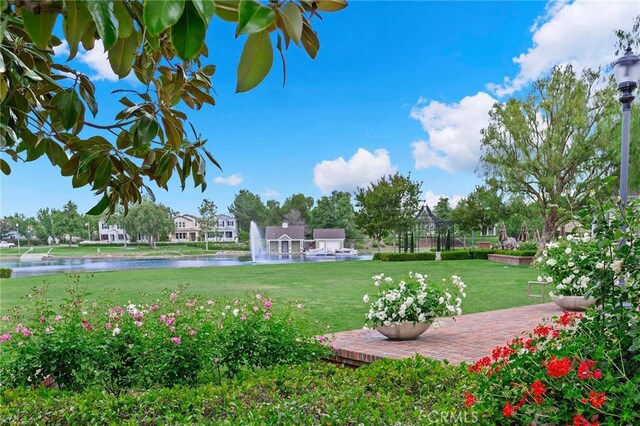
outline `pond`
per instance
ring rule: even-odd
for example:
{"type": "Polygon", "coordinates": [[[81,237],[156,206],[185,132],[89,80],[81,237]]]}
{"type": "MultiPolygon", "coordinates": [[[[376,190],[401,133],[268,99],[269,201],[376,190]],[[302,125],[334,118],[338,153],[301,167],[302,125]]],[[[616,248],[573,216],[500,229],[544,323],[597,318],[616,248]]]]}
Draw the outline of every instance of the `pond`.
{"type": "Polygon", "coordinates": [[[148,259],[106,258],[53,258],[40,261],[15,261],[1,262],[0,267],[13,269],[12,277],[30,276],[36,276],[60,273],[72,273],[143,269],[205,267],[270,264],[309,262],[326,262],[364,260],[371,260],[372,255],[344,256],[272,256],[254,263],[249,256],[219,256],[201,257],[148,259]]]}

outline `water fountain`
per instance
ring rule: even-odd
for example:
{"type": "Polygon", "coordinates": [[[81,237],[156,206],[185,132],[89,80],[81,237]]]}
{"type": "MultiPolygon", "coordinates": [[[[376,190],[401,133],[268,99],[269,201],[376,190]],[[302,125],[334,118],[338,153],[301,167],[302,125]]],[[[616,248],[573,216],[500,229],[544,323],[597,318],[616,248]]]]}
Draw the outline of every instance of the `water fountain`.
{"type": "Polygon", "coordinates": [[[251,220],[250,227],[250,244],[252,261],[256,262],[267,259],[264,240],[256,223],[251,220]]]}

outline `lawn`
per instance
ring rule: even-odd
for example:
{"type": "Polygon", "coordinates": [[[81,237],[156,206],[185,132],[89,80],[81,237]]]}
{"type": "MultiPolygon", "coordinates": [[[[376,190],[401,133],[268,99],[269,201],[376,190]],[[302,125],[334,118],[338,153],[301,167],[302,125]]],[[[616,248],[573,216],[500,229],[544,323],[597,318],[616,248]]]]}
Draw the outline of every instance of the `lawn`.
{"type": "MultiPolygon", "coordinates": [[[[47,253],[59,257],[76,257],[102,255],[107,254],[117,256],[149,257],[158,256],[185,256],[208,255],[214,254],[219,251],[224,251],[228,249],[223,245],[210,243],[209,252],[201,248],[177,244],[175,245],[162,246],[152,249],[147,246],[102,246],[98,247],[94,246],[70,246],[66,245],[46,246],[39,246],[33,247],[32,253],[47,253]]],[[[31,247],[27,246],[22,246],[19,251],[17,247],[0,249],[0,258],[7,256],[18,256],[25,253],[31,247]]]]}
{"type": "MultiPolygon", "coordinates": [[[[274,298],[276,304],[290,301],[304,304],[314,328],[314,332],[339,331],[361,328],[368,307],[361,299],[365,293],[374,294],[376,289],[372,283],[371,276],[382,272],[395,278],[411,271],[425,273],[437,280],[453,274],[460,275],[467,285],[467,296],[462,306],[464,314],[532,304],[539,300],[527,297],[527,281],[535,278],[538,272],[528,267],[508,266],[483,260],[465,260],[461,261],[423,262],[395,262],[361,261],[278,264],[179,269],[162,269],[95,273],[91,279],[87,274],[82,275],[82,283],[87,282],[93,298],[110,298],[114,303],[141,302],[161,297],[164,289],[176,289],[181,284],[188,284],[189,291],[209,297],[238,297],[257,290],[274,298]],[[116,289],[112,294],[108,288],[116,289]]],[[[34,286],[40,286],[45,279],[49,284],[48,295],[57,304],[64,296],[69,279],[61,274],[48,276],[11,278],[0,283],[0,314],[7,314],[13,306],[20,305],[34,286]]]]}

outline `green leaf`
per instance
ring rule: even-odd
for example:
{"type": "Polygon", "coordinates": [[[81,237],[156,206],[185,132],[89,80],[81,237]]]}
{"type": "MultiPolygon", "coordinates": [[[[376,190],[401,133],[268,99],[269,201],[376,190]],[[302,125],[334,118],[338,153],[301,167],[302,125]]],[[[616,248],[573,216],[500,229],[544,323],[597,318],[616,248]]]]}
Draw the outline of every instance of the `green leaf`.
{"type": "Polygon", "coordinates": [[[215,14],[219,17],[225,21],[234,23],[238,22],[238,1],[234,1],[216,0],[216,5],[215,14]]]}
{"type": "Polygon", "coordinates": [[[78,45],[91,23],[90,15],[83,2],[76,1],[66,2],[67,12],[63,24],[63,32],[68,43],[69,49],[69,56],[67,60],[72,60],[77,55],[78,45]]]}
{"type": "Polygon", "coordinates": [[[67,161],[61,169],[61,175],[64,176],[71,176],[75,175],[78,169],[79,163],[79,157],[75,156],[73,157],[67,161]]]}
{"type": "Polygon", "coordinates": [[[107,185],[111,176],[112,166],[111,157],[107,156],[102,159],[97,168],[95,173],[93,185],[93,189],[101,189],[107,185]]]}
{"type": "Polygon", "coordinates": [[[52,165],[60,164],[60,163],[64,164],[66,161],[66,157],[64,152],[60,146],[54,141],[50,139],[46,139],[41,142],[45,143],[45,148],[46,154],[50,161],[52,165]]]}
{"type": "Polygon", "coordinates": [[[138,144],[148,144],[155,138],[158,133],[159,129],[159,125],[155,118],[145,113],[138,122],[137,130],[138,144]]]}
{"type": "Polygon", "coordinates": [[[99,202],[85,214],[90,215],[99,215],[106,210],[109,205],[109,198],[107,194],[105,193],[99,202]]]}
{"type": "Polygon", "coordinates": [[[192,0],[192,2],[202,19],[208,24],[216,9],[215,4],[213,0],[192,0]]]}
{"type": "Polygon", "coordinates": [[[206,27],[205,23],[198,13],[193,4],[189,2],[186,6],[184,11],[178,22],[171,28],[171,40],[178,57],[184,60],[195,58],[200,51],[205,39],[206,33],[206,27]]]}
{"type": "Polygon", "coordinates": [[[169,151],[166,151],[160,159],[158,163],[158,165],[155,172],[155,176],[159,176],[161,175],[167,170],[171,156],[169,151]]]}
{"type": "Polygon", "coordinates": [[[116,42],[118,34],[118,21],[114,13],[113,6],[113,2],[108,0],[93,0],[85,2],[85,3],[95,23],[96,28],[101,39],[102,39],[105,50],[110,50],[116,42]]]}
{"type": "Polygon", "coordinates": [[[43,49],[47,48],[51,37],[53,28],[57,17],[57,14],[43,12],[36,14],[27,9],[21,8],[21,13],[25,29],[33,41],[39,48],[43,49]]]}
{"type": "Polygon", "coordinates": [[[237,82],[236,93],[245,92],[255,87],[262,82],[271,69],[273,61],[273,53],[271,41],[268,31],[263,31],[256,34],[251,34],[246,41],[240,60],[237,71],[237,82]]]}
{"type": "Polygon", "coordinates": [[[236,31],[236,35],[243,34],[252,34],[260,32],[268,28],[276,19],[276,14],[272,9],[261,4],[253,0],[241,0],[239,6],[239,17],[236,31]]]}
{"type": "Polygon", "coordinates": [[[8,175],[11,173],[11,169],[9,165],[4,159],[0,159],[0,170],[1,170],[3,174],[8,175]]]}
{"type": "Polygon", "coordinates": [[[347,7],[347,0],[318,0],[316,2],[318,10],[325,12],[333,12],[341,10],[347,7]]]}
{"type": "Polygon", "coordinates": [[[285,5],[282,11],[282,18],[287,34],[296,44],[300,44],[301,34],[302,36],[303,23],[302,14],[298,6],[295,3],[291,2],[285,5]]]}
{"type": "Polygon", "coordinates": [[[58,113],[63,128],[67,130],[75,126],[80,116],[82,108],[82,103],[76,91],[72,89],[68,89],[56,95],[52,100],[52,104],[54,104],[58,113]]]}
{"type": "Polygon", "coordinates": [[[185,0],[166,0],[162,1],[152,0],[145,0],[143,14],[144,23],[150,35],[156,36],[166,29],[177,23],[183,13],[185,6],[185,0]]]}
{"type": "Polygon", "coordinates": [[[317,36],[316,32],[309,26],[305,24],[303,27],[302,35],[301,39],[303,46],[311,58],[315,59],[319,50],[320,46],[317,36]]]}
{"type": "Polygon", "coordinates": [[[137,33],[132,33],[129,37],[125,39],[119,37],[113,47],[109,50],[108,57],[111,68],[118,77],[124,78],[130,73],[136,53],[138,45],[138,40],[137,33]]]}
{"type": "Polygon", "coordinates": [[[133,19],[126,9],[126,7],[122,1],[114,1],[114,13],[118,21],[118,36],[122,38],[126,38],[130,35],[134,28],[133,25],[133,19]]]}

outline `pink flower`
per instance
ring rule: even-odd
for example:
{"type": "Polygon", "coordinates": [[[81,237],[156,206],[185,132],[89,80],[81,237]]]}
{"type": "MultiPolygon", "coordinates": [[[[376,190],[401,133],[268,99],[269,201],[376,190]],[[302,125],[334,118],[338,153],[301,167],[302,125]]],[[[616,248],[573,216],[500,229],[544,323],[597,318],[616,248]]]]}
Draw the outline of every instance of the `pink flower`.
{"type": "Polygon", "coordinates": [[[190,308],[194,306],[196,304],[192,302],[186,302],[185,305],[190,308]]]}
{"type": "Polygon", "coordinates": [[[63,319],[63,317],[59,315],[56,315],[54,318],[55,321],[59,321],[63,319]]]}
{"type": "Polygon", "coordinates": [[[299,309],[303,309],[304,307],[304,305],[302,304],[298,304],[297,307],[299,309]]]}
{"type": "Polygon", "coordinates": [[[256,313],[259,309],[259,307],[255,306],[252,307],[253,311],[256,311],[256,313]]]}
{"type": "Polygon", "coordinates": [[[174,343],[175,344],[181,344],[181,340],[180,337],[174,337],[170,338],[170,341],[174,343]]]}
{"type": "Polygon", "coordinates": [[[261,298],[262,300],[262,295],[258,294],[256,294],[256,299],[260,300],[261,298]]]}
{"type": "Polygon", "coordinates": [[[190,330],[189,333],[191,335],[196,335],[197,333],[197,331],[195,330],[190,330]]]}
{"type": "Polygon", "coordinates": [[[214,360],[215,363],[219,363],[220,361],[220,360],[217,356],[214,360]]]}
{"type": "Polygon", "coordinates": [[[270,301],[266,301],[264,304],[264,307],[267,309],[269,309],[272,305],[270,301]]]}
{"type": "Polygon", "coordinates": [[[46,327],[44,331],[49,334],[53,332],[53,329],[52,328],[48,326],[49,327],[46,327]]]}
{"type": "Polygon", "coordinates": [[[160,320],[162,323],[166,323],[166,319],[167,319],[166,315],[162,314],[161,316],[160,314],[160,320]]]}
{"type": "Polygon", "coordinates": [[[12,338],[11,334],[7,333],[6,333],[1,336],[0,337],[0,342],[3,342],[8,340],[12,338]]]}
{"type": "Polygon", "coordinates": [[[105,323],[105,328],[106,330],[110,330],[112,327],[111,323],[110,322],[106,322],[108,323],[105,323]]]}
{"type": "Polygon", "coordinates": [[[241,321],[245,321],[246,319],[246,315],[244,314],[242,315],[241,315],[240,319],[241,321]]]}
{"type": "Polygon", "coordinates": [[[112,309],[112,312],[116,314],[122,314],[123,312],[123,308],[119,306],[116,306],[116,307],[112,309]]]}
{"type": "Polygon", "coordinates": [[[271,312],[266,312],[264,316],[265,320],[269,320],[271,318],[272,314],[271,312]]]}
{"type": "Polygon", "coordinates": [[[41,323],[43,323],[47,320],[43,317],[40,317],[38,321],[41,323]]]}
{"type": "Polygon", "coordinates": [[[169,318],[165,322],[167,326],[171,326],[174,322],[175,324],[176,319],[173,317],[169,318]]]}
{"type": "Polygon", "coordinates": [[[155,311],[159,309],[159,306],[157,305],[153,305],[149,307],[150,312],[151,311],[155,311]]]}
{"type": "Polygon", "coordinates": [[[11,316],[5,315],[3,316],[2,317],[2,321],[10,321],[11,318],[9,317],[11,316]]]}
{"type": "Polygon", "coordinates": [[[316,336],[316,338],[319,342],[323,342],[325,340],[324,336],[320,335],[316,336]]]}
{"type": "Polygon", "coordinates": [[[92,328],[94,327],[90,324],[87,324],[83,326],[84,329],[89,331],[90,330],[94,329],[92,328]]]}
{"type": "Polygon", "coordinates": [[[21,333],[22,331],[23,335],[28,337],[33,335],[33,332],[30,330],[26,328],[22,328],[21,333]]]}
{"type": "Polygon", "coordinates": [[[173,301],[177,298],[177,294],[174,292],[173,291],[170,295],[170,300],[173,301]]]}
{"type": "Polygon", "coordinates": [[[209,305],[214,305],[215,302],[212,300],[208,300],[207,303],[209,305]]]}
{"type": "Polygon", "coordinates": [[[134,324],[137,327],[141,327],[143,324],[143,322],[139,321],[135,321],[134,324]]]}

